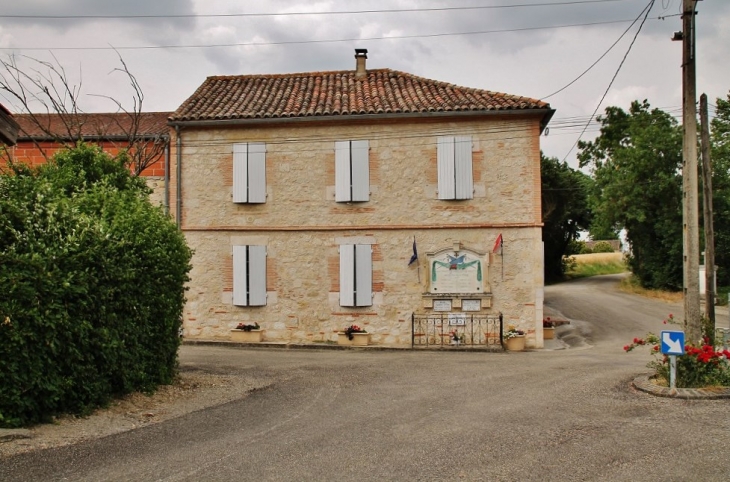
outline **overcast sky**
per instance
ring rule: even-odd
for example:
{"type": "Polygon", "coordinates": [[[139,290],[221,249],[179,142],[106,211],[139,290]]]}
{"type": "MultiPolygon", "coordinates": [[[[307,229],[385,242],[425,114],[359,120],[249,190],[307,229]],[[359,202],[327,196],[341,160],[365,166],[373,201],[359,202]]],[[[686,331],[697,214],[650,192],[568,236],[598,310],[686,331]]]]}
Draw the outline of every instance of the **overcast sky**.
{"type": "MultiPolygon", "coordinates": [[[[115,46],[146,94],[143,106],[145,111],[173,111],[210,75],[283,73],[354,69],[354,48],[368,48],[368,68],[389,68],[460,85],[541,99],[570,83],[610,48],[649,4],[649,0],[363,0],[327,1],[259,0],[255,2],[226,0],[25,0],[7,3],[0,11],[0,56],[19,55],[45,60],[57,59],[75,84],[81,84],[81,107],[88,112],[114,111],[117,107],[107,99],[92,94],[114,97],[130,106],[132,92],[125,77],[113,71],[119,64],[115,46]],[[157,16],[149,18],[119,18],[132,15],[157,16]],[[81,18],[77,16],[112,16],[116,18],[81,18]],[[38,16],[70,16],[75,18],[42,18],[38,16]],[[422,11],[382,12],[397,9],[422,11]],[[365,12],[338,14],[316,12],[365,12]]],[[[632,100],[645,100],[676,115],[681,115],[681,42],[671,42],[673,32],[681,30],[681,0],[656,0],[638,37],[599,112],[610,104],[627,108],[632,100]]],[[[545,154],[567,160],[575,167],[575,150],[567,155],[607,88],[641,23],[640,18],[603,60],[577,82],[547,100],[557,111],[548,136],[541,138],[545,154]]],[[[711,104],[730,92],[730,0],[702,0],[697,6],[697,90],[708,94],[711,104]]],[[[594,122],[582,139],[595,137],[598,125],[594,122]]],[[[17,104],[0,96],[0,101],[14,111],[17,104]]],[[[33,66],[21,57],[21,66],[33,66]]]]}

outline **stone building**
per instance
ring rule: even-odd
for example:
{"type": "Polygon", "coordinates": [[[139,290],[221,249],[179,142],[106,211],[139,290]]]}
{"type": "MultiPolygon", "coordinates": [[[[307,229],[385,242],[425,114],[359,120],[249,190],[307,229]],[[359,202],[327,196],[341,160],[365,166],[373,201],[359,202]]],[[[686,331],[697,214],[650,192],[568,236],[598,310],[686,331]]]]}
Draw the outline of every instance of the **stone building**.
{"type": "Polygon", "coordinates": [[[333,341],[343,328],[354,323],[368,330],[373,344],[399,346],[411,345],[411,314],[469,311],[488,314],[503,313],[505,322],[527,331],[527,346],[542,347],[543,255],[541,233],[540,135],[554,112],[547,103],[533,99],[448,84],[389,69],[366,69],[367,50],[356,50],[356,70],[291,74],[210,77],[170,116],[175,151],[171,158],[171,209],[195,254],[184,317],[184,335],[191,340],[226,340],[237,323],[260,323],[266,341],[303,343],[333,341]]]}
{"type": "Polygon", "coordinates": [[[170,112],[151,112],[135,113],[117,112],[115,113],[19,114],[13,115],[19,126],[16,145],[8,150],[10,156],[14,161],[34,166],[44,163],[58,151],[68,146],[72,146],[79,140],[100,146],[104,151],[112,155],[117,155],[121,150],[141,147],[145,152],[141,157],[145,162],[140,174],[153,190],[151,197],[153,203],[167,205],[168,197],[166,193],[166,163],[169,159],[170,127],[166,124],[170,112]]]}

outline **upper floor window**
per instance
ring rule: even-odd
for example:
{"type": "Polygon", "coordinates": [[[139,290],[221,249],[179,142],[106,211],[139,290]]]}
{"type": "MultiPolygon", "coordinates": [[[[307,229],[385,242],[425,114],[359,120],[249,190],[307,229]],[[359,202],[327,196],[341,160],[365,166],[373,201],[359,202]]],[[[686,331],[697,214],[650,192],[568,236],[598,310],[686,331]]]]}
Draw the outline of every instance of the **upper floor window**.
{"type": "Polygon", "coordinates": [[[472,165],[472,141],[471,136],[446,136],[438,138],[437,162],[438,166],[438,199],[453,200],[472,199],[474,195],[472,165]]]}
{"type": "Polygon", "coordinates": [[[335,198],[336,202],[355,202],[368,201],[370,192],[369,179],[369,140],[354,140],[352,141],[335,141],[335,177],[336,181],[335,198]]]}
{"type": "Polygon", "coordinates": [[[265,165],[266,147],[264,143],[237,143],[233,145],[233,203],[266,203],[266,172],[265,165]]]}

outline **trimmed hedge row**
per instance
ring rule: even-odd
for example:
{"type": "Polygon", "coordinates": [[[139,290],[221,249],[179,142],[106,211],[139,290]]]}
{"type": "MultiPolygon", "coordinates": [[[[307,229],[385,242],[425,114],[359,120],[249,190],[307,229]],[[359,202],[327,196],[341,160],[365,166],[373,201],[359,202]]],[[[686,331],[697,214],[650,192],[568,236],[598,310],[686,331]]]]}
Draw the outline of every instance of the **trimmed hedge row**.
{"type": "Polygon", "coordinates": [[[170,383],[176,374],[180,321],[184,304],[184,285],[188,278],[191,255],[183,236],[161,209],[150,205],[145,182],[128,174],[124,157],[112,158],[96,148],[83,145],[60,154],[46,165],[36,169],[10,165],[11,174],[0,174],[0,426],[13,427],[48,421],[58,413],[82,414],[109,402],[113,397],[134,391],[153,391],[157,385],[170,383]]]}

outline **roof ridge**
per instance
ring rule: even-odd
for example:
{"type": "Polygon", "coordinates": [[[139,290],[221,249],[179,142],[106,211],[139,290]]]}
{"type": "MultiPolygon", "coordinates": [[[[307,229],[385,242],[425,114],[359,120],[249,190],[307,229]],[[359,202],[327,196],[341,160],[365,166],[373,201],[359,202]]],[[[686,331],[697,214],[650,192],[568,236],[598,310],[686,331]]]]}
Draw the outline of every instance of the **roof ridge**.
{"type": "MultiPolygon", "coordinates": [[[[336,74],[354,74],[356,70],[334,70],[332,71],[320,71],[300,72],[265,74],[233,74],[208,76],[205,80],[212,79],[218,80],[233,79],[262,78],[275,78],[298,77],[307,77],[336,74]]],[[[367,72],[392,71],[392,69],[384,68],[378,69],[367,69],[367,72]]]]}

